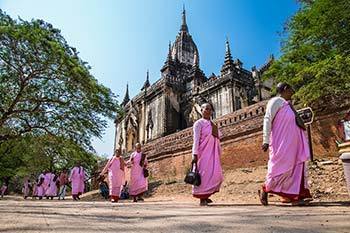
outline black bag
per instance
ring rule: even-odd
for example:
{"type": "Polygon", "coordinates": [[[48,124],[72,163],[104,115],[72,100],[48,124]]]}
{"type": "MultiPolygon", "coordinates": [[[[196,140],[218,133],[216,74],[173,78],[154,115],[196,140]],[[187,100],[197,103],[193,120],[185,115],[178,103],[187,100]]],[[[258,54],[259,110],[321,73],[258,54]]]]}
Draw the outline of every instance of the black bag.
{"type": "Polygon", "coordinates": [[[143,166],[143,174],[145,178],[149,176],[149,172],[147,168],[144,167],[145,160],[146,158],[146,154],[144,153],[142,153],[141,156],[140,164],[139,164],[142,168],[143,166]]]}
{"type": "Polygon", "coordinates": [[[146,154],[145,153],[141,153],[141,159],[139,164],[142,168],[143,167],[145,162],[146,156],[146,154]]]}
{"type": "Polygon", "coordinates": [[[304,122],[298,113],[295,109],[293,105],[290,102],[289,104],[290,106],[295,115],[295,117],[296,125],[300,128],[304,130],[306,130],[306,126],[305,126],[304,122]]]}
{"type": "Polygon", "coordinates": [[[200,186],[201,182],[201,178],[199,172],[197,168],[197,163],[192,163],[192,165],[191,169],[185,177],[184,182],[188,184],[190,184],[196,186],[200,186]],[[194,164],[195,166],[194,172],[193,170],[194,164]]]}
{"type": "Polygon", "coordinates": [[[147,168],[143,168],[143,174],[145,178],[149,176],[149,172],[147,168]]]}

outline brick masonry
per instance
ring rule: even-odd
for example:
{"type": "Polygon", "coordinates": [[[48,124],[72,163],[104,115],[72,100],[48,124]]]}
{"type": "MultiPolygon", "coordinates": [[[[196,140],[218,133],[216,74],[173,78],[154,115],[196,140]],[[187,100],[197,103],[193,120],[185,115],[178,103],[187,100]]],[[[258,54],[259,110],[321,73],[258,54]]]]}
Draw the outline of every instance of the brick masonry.
{"type": "MultiPolygon", "coordinates": [[[[219,118],[215,120],[219,127],[223,135],[221,140],[222,150],[222,165],[224,170],[226,170],[243,167],[252,167],[267,164],[268,154],[261,151],[262,137],[262,125],[265,108],[267,102],[263,101],[219,118]]],[[[144,145],[144,151],[148,157],[151,174],[153,178],[166,180],[181,179],[189,168],[191,159],[192,139],[192,128],[188,128],[179,132],[151,141],[144,145]]],[[[336,138],[336,126],[337,122],[344,114],[345,109],[325,114],[317,113],[312,128],[312,139],[315,158],[331,156],[337,156],[336,138]]]]}

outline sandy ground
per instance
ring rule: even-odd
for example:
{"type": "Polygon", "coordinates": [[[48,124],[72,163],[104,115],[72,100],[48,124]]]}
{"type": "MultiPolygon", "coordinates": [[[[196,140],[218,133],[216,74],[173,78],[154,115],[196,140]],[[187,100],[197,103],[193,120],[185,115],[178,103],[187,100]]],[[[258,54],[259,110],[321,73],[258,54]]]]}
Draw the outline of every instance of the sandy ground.
{"type": "MultiPolygon", "coordinates": [[[[339,158],[326,158],[317,160],[313,163],[309,163],[308,181],[311,193],[315,202],[319,202],[350,201],[350,197],[346,187],[346,184],[342,164],[338,159],[339,158]]],[[[260,203],[258,197],[257,192],[261,187],[264,182],[267,170],[267,166],[259,166],[257,167],[233,169],[224,171],[224,181],[221,187],[220,192],[211,197],[214,201],[222,203],[237,203],[256,204],[260,203]]],[[[183,180],[174,180],[156,181],[150,182],[149,195],[152,198],[161,198],[172,197],[179,201],[186,201],[191,199],[191,186],[184,184],[183,180]]],[[[269,198],[274,201],[279,201],[278,197],[274,196],[269,198]]]]}
{"type": "Polygon", "coordinates": [[[248,232],[264,233],[269,232],[291,232],[295,233],[302,232],[341,232],[346,233],[350,232],[350,204],[343,202],[324,202],[305,207],[297,207],[285,206],[274,203],[267,207],[254,204],[222,204],[218,203],[208,207],[200,207],[194,202],[179,202],[172,200],[163,200],[153,201],[149,199],[142,203],[136,203],[126,202],[113,204],[101,201],[88,201],[74,202],[70,200],[62,201],[30,201],[17,200],[8,198],[0,201],[0,232],[32,233],[37,232],[56,232],[84,233],[95,232],[248,232]]]}
{"type": "Polygon", "coordinates": [[[0,232],[32,233],[37,232],[67,232],[71,233],[80,232],[181,232],[223,232],[290,233],[332,232],[350,233],[350,197],[345,186],[345,181],[341,163],[334,158],[320,160],[310,165],[309,180],[310,187],[314,200],[307,206],[298,207],[287,204],[281,204],[278,196],[269,196],[270,205],[266,207],[260,205],[257,195],[257,191],[263,183],[266,172],[266,166],[251,168],[243,168],[225,171],[225,179],[220,192],[212,196],[215,203],[207,207],[200,207],[197,200],[191,197],[191,186],[184,184],[182,180],[151,180],[147,197],[144,202],[133,203],[129,200],[113,204],[102,199],[96,190],[85,194],[81,201],[75,202],[70,199],[64,201],[50,200],[25,200],[18,196],[8,196],[0,202],[0,232]]]}

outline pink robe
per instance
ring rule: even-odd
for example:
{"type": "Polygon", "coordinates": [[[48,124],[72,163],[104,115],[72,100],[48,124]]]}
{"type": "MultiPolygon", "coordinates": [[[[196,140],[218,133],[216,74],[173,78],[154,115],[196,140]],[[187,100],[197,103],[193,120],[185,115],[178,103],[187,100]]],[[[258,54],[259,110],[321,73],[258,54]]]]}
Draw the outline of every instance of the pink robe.
{"type": "Polygon", "coordinates": [[[201,186],[193,186],[192,190],[192,194],[196,197],[201,198],[208,198],[212,194],[219,191],[221,184],[223,181],[223,176],[220,159],[221,153],[220,139],[212,135],[212,128],[211,121],[202,118],[198,120],[194,123],[193,130],[194,139],[193,144],[192,153],[198,155],[198,168],[201,178],[201,186]]]}
{"type": "MultiPolygon", "coordinates": [[[[143,169],[140,165],[141,155],[142,154],[135,151],[131,154],[130,159],[128,162],[131,166],[130,177],[129,194],[132,196],[136,196],[142,194],[148,190],[148,183],[147,178],[145,178],[143,173],[143,169]]],[[[147,165],[147,159],[145,159],[145,165],[147,165]]]]}
{"type": "Polygon", "coordinates": [[[125,178],[124,171],[121,169],[120,158],[113,156],[108,162],[105,168],[106,169],[108,169],[109,190],[110,197],[111,196],[120,196],[121,188],[124,182],[125,178]]]}
{"type": "Polygon", "coordinates": [[[45,174],[44,177],[43,187],[44,189],[44,195],[46,196],[50,196],[48,195],[50,180],[51,182],[51,177],[52,173],[49,172],[45,174]]]}
{"type": "Polygon", "coordinates": [[[0,189],[1,196],[3,196],[5,193],[8,187],[7,185],[3,184],[0,189]]]}
{"type": "Polygon", "coordinates": [[[51,173],[48,174],[50,174],[49,179],[49,186],[46,192],[46,196],[54,197],[57,196],[57,186],[55,180],[54,182],[55,174],[51,173]]]}
{"type": "MultiPolygon", "coordinates": [[[[38,197],[42,197],[44,196],[46,191],[44,186],[44,182],[39,186],[37,186],[37,195],[38,197]]],[[[45,182],[45,176],[44,174],[40,174],[38,178],[38,182],[40,182],[42,178],[43,178],[45,182]]]]}
{"type": "Polygon", "coordinates": [[[74,167],[71,171],[71,173],[69,179],[72,183],[72,195],[82,194],[84,191],[85,183],[84,185],[85,178],[85,174],[84,170],[82,166],[78,167],[74,167]]]}
{"type": "Polygon", "coordinates": [[[30,186],[29,188],[30,184],[27,179],[26,181],[25,179],[23,189],[23,193],[24,197],[25,197],[29,196],[30,186]]]}
{"type": "Polygon", "coordinates": [[[37,183],[34,183],[33,186],[32,196],[34,197],[38,196],[38,190],[37,183]]]}
{"type": "Polygon", "coordinates": [[[305,162],[310,158],[308,143],[304,130],[303,130],[297,126],[294,113],[287,101],[286,101],[276,114],[273,120],[270,137],[270,142],[268,168],[268,172],[267,174],[264,188],[266,192],[276,193],[289,198],[294,198],[302,194],[311,197],[309,191],[307,190],[306,167],[305,162]]]}

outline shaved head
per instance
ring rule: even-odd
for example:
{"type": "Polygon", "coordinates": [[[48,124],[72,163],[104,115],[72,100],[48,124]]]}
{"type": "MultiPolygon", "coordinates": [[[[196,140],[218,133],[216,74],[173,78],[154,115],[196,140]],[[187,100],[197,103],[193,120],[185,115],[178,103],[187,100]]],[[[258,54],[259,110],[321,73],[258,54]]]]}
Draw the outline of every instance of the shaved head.
{"type": "Polygon", "coordinates": [[[287,83],[283,82],[281,82],[277,84],[276,89],[277,93],[282,97],[287,100],[291,100],[292,95],[293,97],[294,91],[291,85],[287,83]]]}
{"type": "Polygon", "coordinates": [[[141,152],[141,144],[140,143],[136,143],[135,146],[137,152],[141,152]]]}
{"type": "Polygon", "coordinates": [[[211,116],[213,111],[214,111],[212,104],[208,103],[205,103],[201,105],[201,109],[202,117],[206,119],[210,119],[211,116]]]}
{"type": "Polygon", "coordinates": [[[210,107],[213,112],[214,110],[213,105],[210,103],[205,103],[201,105],[201,110],[206,109],[204,108],[210,107]]]}
{"type": "Polygon", "coordinates": [[[121,153],[121,149],[119,148],[118,147],[115,151],[115,155],[120,155],[121,153]]]}

